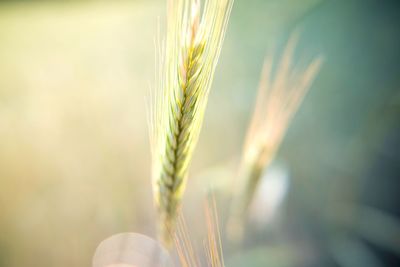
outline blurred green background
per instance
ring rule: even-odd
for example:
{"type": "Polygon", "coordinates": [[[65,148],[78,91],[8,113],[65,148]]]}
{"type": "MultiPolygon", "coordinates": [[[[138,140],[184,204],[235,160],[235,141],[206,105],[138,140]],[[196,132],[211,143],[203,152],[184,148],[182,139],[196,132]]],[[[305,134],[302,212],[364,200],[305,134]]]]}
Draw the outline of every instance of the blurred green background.
{"type": "MultiPolygon", "coordinates": [[[[232,250],[226,254],[228,266],[395,266],[399,264],[400,232],[397,219],[400,215],[399,197],[400,141],[400,35],[399,30],[400,8],[396,1],[360,0],[236,0],[219,64],[215,76],[201,137],[193,161],[186,199],[197,210],[195,197],[200,199],[209,183],[217,183],[216,174],[221,173],[221,184],[229,183],[241,152],[242,142],[252,108],[263,60],[267,52],[279,55],[290,33],[297,29],[302,33],[295,60],[308,60],[317,55],[324,55],[324,66],[289,129],[277,157],[290,173],[290,187],[280,208],[281,217],[273,230],[262,226],[258,231],[249,231],[245,246],[239,251],[232,250]]],[[[151,196],[150,157],[146,113],[149,91],[154,83],[155,57],[154,42],[158,18],[162,29],[165,19],[166,1],[0,1],[0,266],[91,266],[91,257],[100,241],[115,233],[133,231],[155,236],[155,219],[151,196]]]]}

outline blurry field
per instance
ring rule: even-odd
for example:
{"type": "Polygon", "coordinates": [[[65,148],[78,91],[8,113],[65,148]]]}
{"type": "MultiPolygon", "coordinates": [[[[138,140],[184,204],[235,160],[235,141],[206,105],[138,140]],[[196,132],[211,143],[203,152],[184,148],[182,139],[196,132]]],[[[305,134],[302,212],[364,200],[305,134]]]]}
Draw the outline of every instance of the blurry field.
{"type": "Polygon", "coordinates": [[[139,2],[101,3],[29,3],[3,4],[0,9],[0,144],[0,174],[1,178],[0,195],[1,211],[0,266],[90,266],[90,260],[97,244],[108,235],[137,228],[145,232],[151,232],[153,228],[142,222],[151,222],[152,208],[149,174],[149,159],[145,105],[145,99],[154,68],[153,39],[156,28],[156,18],[161,9],[154,5],[139,2]]]}
{"type": "MultiPolygon", "coordinates": [[[[165,1],[18,1],[0,3],[0,266],[14,267],[27,266],[90,266],[94,250],[100,241],[115,233],[133,231],[154,236],[154,213],[152,204],[150,180],[150,158],[146,112],[149,89],[154,82],[154,39],[156,35],[158,18],[163,29],[165,1]]],[[[191,170],[193,176],[188,185],[188,199],[200,197],[209,182],[219,184],[218,171],[223,169],[220,179],[229,179],[227,166],[234,166],[240,154],[242,142],[256,89],[263,58],[268,49],[276,48],[279,52],[291,31],[300,26],[303,32],[298,57],[305,55],[306,60],[317,54],[323,54],[325,61],[321,73],[290,128],[278,157],[289,169],[293,179],[286,207],[291,229],[301,237],[299,225],[305,225],[323,239],[336,230],[324,224],[325,216],[342,212],[336,202],[371,205],[398,215],[399,127],[400,86],[399,69],[400,65],[397,5],[388,0],[384,6],[375,1],[253,1],[236,0],[212,91],[203,129],[191,170]]],[[[254,259],[254,266],[264,266],[269,259],[282,258],[279,251],[263,261],[263,257],[248,256],[254,259]]],[[[260,248],[245,252],[244,256],[260,254],[260,248]]],[[[251,237],[262,248],[257,234],[251,237]]]]}

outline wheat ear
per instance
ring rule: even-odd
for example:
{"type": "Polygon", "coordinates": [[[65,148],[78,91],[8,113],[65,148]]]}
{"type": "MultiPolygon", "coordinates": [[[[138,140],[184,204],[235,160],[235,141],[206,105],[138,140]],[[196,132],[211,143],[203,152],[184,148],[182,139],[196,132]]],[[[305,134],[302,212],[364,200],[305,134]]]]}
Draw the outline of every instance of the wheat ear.
{"type": "Polygon", "coordinates": [[[291,36],[284,52],[280,63],[275,73],[275,78],[271,80],[272,64],[272,59],[267,57],[264,64],[254,112],[250,124],[245,141],[239,173],[240,179],[244,183],[240,188],[241,192],[234,203],[232,219],[230,223],[230,234],[236,238],[241,238],[243,225],[247,210],[253,198],[263,172],[273,159],[279,147],[291,120],[298,109],[302,101],[320,68],[322,60],[319,56],[311,62],[307,67],[294,69],[292,67],[292,60],[294,49],[296,45],[298,37],[296,33],[291,36]]]}
{"type": "Polygon", "coordinates": [[[165,46],[165,50],[160,52],[161,58],[159,77],[160,84],[156,90],[152,121],[152,152],[153,160],[152,167],[154,199],[158,210],[160,225],[160,237],[166,246],[171,244],[171,235],[174,231],[177,210],[180,205],[183,192],[185,187],[188,168],[199,134],[214,73],[222,45],[233,0],[206,0],[203,6],[198,0],[170,0],[168,4],[167,25],[167,34],[165,46]]]}

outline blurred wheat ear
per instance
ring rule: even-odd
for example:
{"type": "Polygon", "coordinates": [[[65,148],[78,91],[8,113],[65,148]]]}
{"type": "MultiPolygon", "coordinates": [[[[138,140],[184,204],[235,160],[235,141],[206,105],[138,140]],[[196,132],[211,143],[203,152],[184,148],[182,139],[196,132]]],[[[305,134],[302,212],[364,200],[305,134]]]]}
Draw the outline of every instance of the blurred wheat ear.
{"type": "MultiPolygon", "coordinates": [[[[207,238],[204,242],[204,246],[207,266],[214,267],[223,267],[225,266],[223,258],[221,236],[218,221],[218,217],[216,203],[214,198],[210,198],[212,199],[205,202],[205,213],[207,229],[207,238]]],[[[174,236],[176,249],[178,254],[180,263],[182,267],[200,267],[201,265],[198,256],[194,250],[188,233],[188,229],[185,221],[182,215],[179,216],[177,230],[174,236]]]]}
{"type": "Polygon", "coordinates": [[[158,210],[160,226],[159,230],[160,238],[167,247],[171,245],[171,235],[174,231],[177,211],[180,205],[183,192],[185,187],[189,164],[199,135],[210,89],[225,33],[230,12],[234,0],[207,0],[202,6],[199,0],[169,0],[168,5],[168,12],[167,33],[165,47],[161,45],[160,54],[159,84],[156,89],[151,118],[152,162],[153,188],[155,202],[158,210]]]}
{"type": "Polygon", "coordinates": [[[240,191],[234,200],[231,217],[228,227],[230,237],[234,240],[242,239],[243,225],[249,205],[250,205],[258,185],[263,172],[273,159],[281,143],[290,122],[300,105],[320,68],[322,62],[321,57],[317,57],[306,67],[292,69],[292,62],[293,54],[298,38],[298,34],[294,33],[290,38],[275,73],[275,78],[271,77],[273,61],[271,57],[267,57],[264,64],[257,96],[255,108],[247,134],[244,146],[240,168],[239,172],[240,180],[243,184],[239,188],[240,191]]]}

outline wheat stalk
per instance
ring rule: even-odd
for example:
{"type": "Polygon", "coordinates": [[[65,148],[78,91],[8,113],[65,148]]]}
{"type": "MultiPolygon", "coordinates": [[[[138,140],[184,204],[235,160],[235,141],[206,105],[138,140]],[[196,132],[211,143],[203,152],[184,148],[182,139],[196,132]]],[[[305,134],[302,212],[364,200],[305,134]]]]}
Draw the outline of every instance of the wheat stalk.
{"type": "Polygon", "coordinates": [[[160,236],[166,246],[171,245],[171,234],[174,230],[177,210],[180,205],[183,192],[185,187],[189,164],[197,142],[215,69],[221,49],[233,0],[206,0],[202,7],[199,0],[169,0],[168,5],[167,37],[164,51],[160,51],[161,65],[158,79],[160,83],[156,89],[151,126],[152,153],[153,159],[152,167],[154,199],[158,210],[160,222],[160,236]]]}
{"type": "Polygon", "coordinates": [[[321,62],[321,57],[317,57],[306,67],[292,68],[292,61],[294,49],[298,38],[297,34],[293,34],[288,42],[279,65],[275,73],[274,80],[272,77],[272,57],[267,57],[264,64],[257,96],[255,108],[246,137],[242,157],[239,174],[241,181],[245,183],[240,188],[241,191],[233,206],[233,213],[229,228],[230,235],[235,239],[240,239],[242,235],[244,221],[249,206],[253,198],[263,172],[273,160],[285,134],[289,124],[299,107],[320,68],[321,62]]]}

